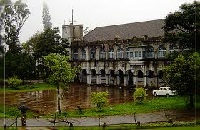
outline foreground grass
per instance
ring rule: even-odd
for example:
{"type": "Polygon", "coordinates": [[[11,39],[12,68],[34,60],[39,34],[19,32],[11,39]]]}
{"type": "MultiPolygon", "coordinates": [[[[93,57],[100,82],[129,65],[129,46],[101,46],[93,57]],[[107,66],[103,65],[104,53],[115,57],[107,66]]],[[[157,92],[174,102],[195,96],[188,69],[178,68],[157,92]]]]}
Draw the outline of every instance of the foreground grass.
{"type": "MultiPolygon", "coordinates": [[[[128,115],[136,113],[148,113],[165,110],[173,110],[173,109],[177,110],[184,109],[185,107],[185,102],[182,97],[177,97],[179,96],[175,97],[157,97],[151,100],[147,100],[143,103],[145,104],[135,104],[134,102],[119,104],[114,105],[105,107],[103,110],[99,111],[98,111],[94,108],[87,109],[83,109],[81,114],[79,110],[67,111],[62,111],[64,112],[60,115],[59,116],[60,118],[69,117],[96,117],[103,116],[122,115],[128,115]]],[[[6,117],[16,117],[19,113],[20,115],[18,108],[14,107],[6,106],[6,117]]],[[[0,105],[0,117],[4,117],[3,105],[0,105]]],[[[28,117],[34,117],[34,113],[30,112],[28,113],[28,117]]],[[[44,117],[53,117],[54,115],[54,113],[51,114],[53,115],[47,115],[44,117]]]]}
{"type": "MultiPolygon", "coordinates": [[[[12,88],[6,87],[5,91],[8,92],[24,92],[33,91],[46,90],[50,90],[55,89],[57,88],[53,85],[45,83],[35,83],[37,84],[27,85],[22,85],[18,87],[14,88],[12,88]]],[[[4,92],[4,89],[2,88],[0,88],[0,92],[4,92]]]]}
{"type": "Polygon", "coordinates": [[[157,97],[153,99],[149,100],[147,100],[142,104],[135,104],[134,102],[119,104],[105,107],[103,110],[99,111],[98,112],[95,108],[87,109],[83,110],[81,114],[78,110],[73,111],[69,111],[63,112],[63,114],[59,116],[64,117],[64,116],[73,117],[96,117],[103,116],[122,115],[128,115],[136,113],[148,113],[165,110],[171,110],[175,109],[177,110],[184,109],[185,107],[185,102],[183,98],[178,96],[176,97],[157,97]]]}

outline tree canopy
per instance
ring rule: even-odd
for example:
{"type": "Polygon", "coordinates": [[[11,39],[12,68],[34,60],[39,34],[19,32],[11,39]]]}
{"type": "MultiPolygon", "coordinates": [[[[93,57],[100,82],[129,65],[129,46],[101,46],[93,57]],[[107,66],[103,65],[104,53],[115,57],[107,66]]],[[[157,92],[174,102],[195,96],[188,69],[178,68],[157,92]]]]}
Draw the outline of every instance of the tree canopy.
{"type": "Polygon", "coordinates": [[[180,95],[190,96],[190,104],[193,104],[193,97],[195,94],[196,87],[198,87],[197,84],[200,80],[200,57],[199,53],[195,52],[194,53],[185,55],[185,56],[181,54],[169,65],[164,67],[164,77],[167,82],[171,87],[173,89],[178,91],[176,92],[180,95]]]}
{"type": "Polygon", "coordinates": [[[3,6],[2,5],[0,14],[1,12],[0,18],[1,16],[1,22],[3,26],[1,26],[1,30],[2,28],[4,29],[4,33],[3,38],[6,44],[9,45],[9,51],[11,51],[13,53],[19,53],[20,51],[19,39],[19,35],[20,31],[23,26],[25,22],[28,18],[30,13],[29,8],[28,10],[27,5],[20,0],[18,0],[14,3],[13,4],[11,0],[3,0],[1,3],[3,6]]]}
{"type": "Polygon", "coordinates": [[[165,20],[164,30],[165,34],[165,42],[171,43],[178,44],[181,49],[183,49],[187,48],[200,51],[200,45],[198,45],[200,40],[200,2],[198,1],[194,1],[193,3],[189,4],[182,4],[179,9],[180,10],[176,11],[173,13],[168,14],[165,20]]]}
{"type": "Polygon", "coordinates": [[[32,52],[34,57],[37,58],[35,59],[42,58],[44,56],[46,56],[51,53],[58,53],[64,55],[68,54],[65,48],[66,46],[64,45],[68,45],[68,42],[62,38],[61,37],[59,34],[59,30],[60,29],[56,28],[51,29],[49,28],[40,33],[37,33],[30,38],[27,42],[23,44],[23,46],[26,52],[32,52]]]}
{"type": "Polygon", "coordinates": [[[50,69],[50,73],[47,81],[52,84],[53,84],[57,87],[58,99],[58,109],[59,113],[61,113],[60,102],[60,93],[59,88],[62,87],[64,88],[68,87],[68,83],[72,81],[76,75],[77,70],[78,72],[78,68],[72,67],[70,63],[68,62],[69,58],[66,56],[58,54],[52,53],[47,56],[44,56],[44,62],[46,66],[50,69]]]}

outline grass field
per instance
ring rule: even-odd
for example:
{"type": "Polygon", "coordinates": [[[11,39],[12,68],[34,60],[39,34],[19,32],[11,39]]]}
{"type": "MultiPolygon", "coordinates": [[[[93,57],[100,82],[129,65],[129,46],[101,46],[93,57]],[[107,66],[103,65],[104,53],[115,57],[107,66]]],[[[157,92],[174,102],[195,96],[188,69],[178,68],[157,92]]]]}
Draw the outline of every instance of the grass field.
{"type": "MultiPolygon", "coordinates": [[[[37,84],[28,85],[24,85],[14,88],[12,88],[6,87],[5,91],[8,92],[24,92],[31,91],[46,90],[50,90],[55,89],[57,88],[53,85],[45,83],[35,83],[37,84]]],[[[0,92],[4,92],[4,88],[0,88],[0,92]]]]}

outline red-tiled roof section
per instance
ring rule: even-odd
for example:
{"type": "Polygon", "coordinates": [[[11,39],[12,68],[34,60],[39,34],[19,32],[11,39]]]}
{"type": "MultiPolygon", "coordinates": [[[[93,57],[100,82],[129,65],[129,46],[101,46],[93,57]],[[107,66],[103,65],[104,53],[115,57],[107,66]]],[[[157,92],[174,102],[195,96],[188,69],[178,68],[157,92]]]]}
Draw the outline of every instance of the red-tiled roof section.
{"type": "Polygon", "coordinates": [[[150,21],[142,22],[138,22],[125,24],[119,25],[115,25],[102,27],[98,27],[93,30],[84,36],[84,41],[90,42],[99,41],[112,40],[117,37],[118,38],[123,39],[127,39],[132,38],[135,36],[139,38],[144,37],[144,35],[147,35],[149,37],[153,37],[162,36],[164,35],[164,31],[162,28],[164,25],[164,20],[162,19],[159,19],[150,21]]]}

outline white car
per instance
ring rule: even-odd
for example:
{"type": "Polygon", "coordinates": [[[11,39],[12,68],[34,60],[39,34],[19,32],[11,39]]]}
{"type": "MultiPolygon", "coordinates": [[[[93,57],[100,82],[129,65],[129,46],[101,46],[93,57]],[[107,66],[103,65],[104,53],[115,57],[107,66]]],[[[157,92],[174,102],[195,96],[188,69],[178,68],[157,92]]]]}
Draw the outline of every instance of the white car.
{"type": "Polygon", "coordinates": [[[152,92],[154,96],[169,96],[176,95],[176,90],[171,90],[170,87],[160,87],[159,90],[153,90],[153,92],[152,92]]]}

